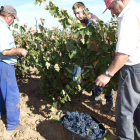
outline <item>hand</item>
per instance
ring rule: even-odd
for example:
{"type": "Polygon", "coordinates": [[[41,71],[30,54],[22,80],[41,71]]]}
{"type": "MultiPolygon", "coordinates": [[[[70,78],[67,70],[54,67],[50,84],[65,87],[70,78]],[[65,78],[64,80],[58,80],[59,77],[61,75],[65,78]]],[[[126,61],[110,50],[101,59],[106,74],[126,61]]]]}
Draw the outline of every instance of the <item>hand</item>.
{"type": "Polygon", "coordinates": [[[111,77],[107,76],[104,74],[103,74],[99,76],[98,77],[95,82],[97,86],[102,86],[103,87],[110,81],[111,77]]]}
{"type": "Polygon", "coordinates": [[[20,48],[20,54],[23,56],[21,58],[27,57],[26,56],[28,52],[26,49],[20,48]]]}

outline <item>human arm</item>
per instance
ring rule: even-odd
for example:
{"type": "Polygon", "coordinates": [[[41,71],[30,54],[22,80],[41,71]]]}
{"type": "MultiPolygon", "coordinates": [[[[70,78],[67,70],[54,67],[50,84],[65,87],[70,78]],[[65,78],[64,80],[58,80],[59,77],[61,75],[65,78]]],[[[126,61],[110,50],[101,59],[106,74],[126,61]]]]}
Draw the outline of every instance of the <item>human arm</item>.
{"type": "MultiPolygon", "coordinates": [[[[116,72],[120,70],[124,65],[127,61],[129,56],[129,55],[121,53],[118,52],[115,57],[114,60],[108,68],[107,70],[110,72],[110,75],[114,76],[116,72]]],[[[97,86],[103,86],[103,87],[110,81],[111,77],[110,77],[105,74],[101,74],[103,75],[98,76],[96,80],[97,81],[95,81],[97,86]]]]}
{"type": "Polygon", "coordinates": [[[10,49],[9,49],[2,51],[2,55],[12,56],[15,55],[22,55],[22,58],[26,57],[26,56],[28,52],[26,49],[20,48],[12,48],[10,49]]]}
{"type": "Polygon", "coordinates": [[[14,39],[12,35],[10,30],[3,24],[0,24],[0,52],[1,54],[6,56],[7,54],[7,56],[22,55],[22,58],[24,58],[27,54],[28,51],[22,48],[16,48],[16,46],[14,42],[14,39]]]}
{"type": "MultiPolygon", "coordinates": [[[[119,23],[118,32],[118,41],[116,45],[116,51],[117,53],[114,59],[114,60],[107,70],[109,71],[112,76],[120,69],[122,68],[127,61],[130,55],[131,57],[136,55],[136,49],[139,38],[140,33],[138,25],[138,21],[136,17],[131,13],[128,14],[124,17],[126,18],[121,19],[119,23]]],[[[101,74],[96,80],[96,85],[103,86],[105,86],[110,80],[112,78],[104,74],[101,74]]]]}

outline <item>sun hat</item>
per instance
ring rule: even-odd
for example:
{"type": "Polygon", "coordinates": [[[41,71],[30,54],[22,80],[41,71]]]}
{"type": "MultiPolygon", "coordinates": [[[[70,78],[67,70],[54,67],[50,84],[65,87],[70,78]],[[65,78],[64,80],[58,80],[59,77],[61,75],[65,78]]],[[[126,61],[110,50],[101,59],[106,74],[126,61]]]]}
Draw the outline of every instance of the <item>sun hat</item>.
{"type": "Polygon", "coordinates": [[[106,4],[106,8],[104,12],[103,13],[107,10],[110,5],[114,0],[104,0],[105,4],[106,4]]]}
{"type": "Polygon", "coordinates": [[[15,10],[16,9],[9,5],[3,5],[5,6],[1,6],[0,11],[3,11],[8,13],[14,16],[17,21],[19,21],[19,18],[17,16],[17,11],[15,10]]]}

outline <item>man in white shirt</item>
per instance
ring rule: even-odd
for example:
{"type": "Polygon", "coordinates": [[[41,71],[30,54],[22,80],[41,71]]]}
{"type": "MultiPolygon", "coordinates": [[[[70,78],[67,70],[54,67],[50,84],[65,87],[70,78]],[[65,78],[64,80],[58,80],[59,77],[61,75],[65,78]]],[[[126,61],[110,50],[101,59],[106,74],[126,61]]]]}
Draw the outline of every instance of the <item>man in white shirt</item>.
{"type": "Polygon", "coordinates": [[[19,90],[17,84],[15,73],[15,69],[14,66],[17,62],[17,55],[21,55],[22,59],[23,58],[27,55],[27,50],[26,50],[22,48],[16,48],[16,46],[14,40],[14,39],[10,30],[10,26],[14,21],[14,19],[19,20],[17,16],[17,12],[12,6],[8,5],[3,5],[5,6],[1,6],[0,11],[0,117],[5,114],[6,114],[7,118],[7,129],[8,131],[15,130],[25,130],[26,127],[21,125],[19,120],[20,112],[20,107],[19,90]]]}
{"type": "Polygon", "coordinates": [[[97,77],[96,81],[96,85],[99,86],[103,86],[103,87],[110,81],[111,77],[113,77],[116,72],[120,70],[120,75],[118,89],[118,93],[116,103],[116,107],[115,112],[117,128],[117,132],[119,140],[134,140],[133,119],[134,119],[135,132],[137,139],[139,139],[140,140],[140,5],[131,0],[104,0],[106,5],[106,9],[104,12],[108,9],[110,10],[112,15],[114,15],[115,14],[118,18],[119,25],[118,30],[118,41],[116,47],[116,55],[114,60],[108,68],[105,73],[97,77]]]}

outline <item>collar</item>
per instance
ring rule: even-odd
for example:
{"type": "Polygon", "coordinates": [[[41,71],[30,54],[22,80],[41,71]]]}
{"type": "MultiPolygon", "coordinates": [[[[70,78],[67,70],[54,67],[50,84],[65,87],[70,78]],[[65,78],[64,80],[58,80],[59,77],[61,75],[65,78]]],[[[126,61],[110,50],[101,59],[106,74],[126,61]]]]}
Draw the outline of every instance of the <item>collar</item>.
{"type": "Polygon", "coordinates": [[[131,0],[122,11],[119,15],[118,18],[118,22],[122,16],[129,10],[134,3],[134,2],[135,1],[131,0]]]}
{"type": "Polygon", "coordinates": [[[3,22],[10,30],[10,27],[0,16],[0,22],[3,22]]]}

